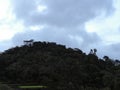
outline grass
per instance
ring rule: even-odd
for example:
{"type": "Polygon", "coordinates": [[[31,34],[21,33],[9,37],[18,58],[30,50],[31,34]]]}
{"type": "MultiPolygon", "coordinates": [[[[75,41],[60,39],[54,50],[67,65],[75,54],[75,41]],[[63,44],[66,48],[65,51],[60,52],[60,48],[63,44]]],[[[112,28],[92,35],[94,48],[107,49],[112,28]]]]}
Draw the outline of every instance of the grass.
{"type": "Polygon", "coordinates": [[[24,89],[32,89],[43,88],[47,88],[47,86],[19,86],[19,88],[24,89]]]}
{"type": "Polygon", "coordinates": [[[0,90],[14,90],[12,88],[5,84],[0,84],[0,90]]]}

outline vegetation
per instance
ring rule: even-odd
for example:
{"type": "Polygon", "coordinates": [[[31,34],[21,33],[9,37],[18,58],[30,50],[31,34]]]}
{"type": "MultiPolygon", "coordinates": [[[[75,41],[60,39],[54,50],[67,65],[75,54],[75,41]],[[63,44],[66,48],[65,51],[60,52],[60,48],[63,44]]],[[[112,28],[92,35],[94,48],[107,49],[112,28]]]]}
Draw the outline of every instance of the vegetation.
{"type": "Polygon", "coordinates": [[[118,60],[112,61],[108,56],[104,56],[104,58],[103,59],[99,59],[96,55],[97,50],[95,48],[93,54],[91,53],[87,55],[77,48],[73,49],[71,48],[67,48],[63,45],[61,45],[51,42],[34,42],[31,44],[29,44],[18,47],[18,46],[7,50],[1,54],[0,55],[0,81],[6,82],[9,84],[20,84],[20,88],[25,88],[22,86],[31,87],[32,88],[36,86],[43,86],[47,87],[48,90],[120,90],[120,61],[118,60]]]}
{"type": "Polygon", "coordinates": [[[12,88],[5,84],[0,84],[0,90],[14,90],[12,88]]]}
{"type": "Polygon", "coordinates": [[[43,88],[47,88],[47,86],[19,86],[19,88],[24,89],[34,89],[43,88]]]}

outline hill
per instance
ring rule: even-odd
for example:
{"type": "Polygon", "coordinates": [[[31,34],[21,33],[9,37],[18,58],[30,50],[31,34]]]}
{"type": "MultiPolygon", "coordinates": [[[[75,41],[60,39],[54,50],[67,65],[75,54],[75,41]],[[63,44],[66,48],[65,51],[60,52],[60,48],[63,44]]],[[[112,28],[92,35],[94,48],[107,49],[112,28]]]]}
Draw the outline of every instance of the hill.
{"type": "Polygon", "coordinates": [[[5,82],[17,84],[28,85],[41,85],[46,86],[51,90],[119,90],[120,88],[120,65],[118,65],[114,64],[120,62],[118,61],[113,61],[107,56],[104,57],[105,60],[101,59],[99,59],[96,55],[92,54],[87,55],[77,48],[73,49],[71,48],[67,48],[63,45],[60,45],[53,42],[34,42],[32,43],[23,45],[23,46],[11,48],[7,50],[0,55],[0,80],[5,82]]]}

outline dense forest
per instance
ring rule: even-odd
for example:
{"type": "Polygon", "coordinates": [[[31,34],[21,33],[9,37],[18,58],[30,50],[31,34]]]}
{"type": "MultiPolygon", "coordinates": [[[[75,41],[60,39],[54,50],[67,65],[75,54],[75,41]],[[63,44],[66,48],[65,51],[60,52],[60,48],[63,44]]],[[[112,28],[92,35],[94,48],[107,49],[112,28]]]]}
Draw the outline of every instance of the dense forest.
{"type": "MultiPolygon", "coordinates": [[[[88,54],[85,53],[81,50],[77,48],[66,48],[66,46],[54,43],[55,42],[35,42],[31,43],[28,43],[24,45],[11,48],[5,51],[0,54],[0,82],[4,82],[8,84],[12,84],[31,85],[42,85],[47,87],[47,90],[120,90],[120,61],[118,60],[113,60],[108,57],[109,56],[104,56],[102,59],[97,57],[96,53],[96,49],[95,49],[88,54]]],[[[38,89],[41,90],[43,89],[38,89]]]]}

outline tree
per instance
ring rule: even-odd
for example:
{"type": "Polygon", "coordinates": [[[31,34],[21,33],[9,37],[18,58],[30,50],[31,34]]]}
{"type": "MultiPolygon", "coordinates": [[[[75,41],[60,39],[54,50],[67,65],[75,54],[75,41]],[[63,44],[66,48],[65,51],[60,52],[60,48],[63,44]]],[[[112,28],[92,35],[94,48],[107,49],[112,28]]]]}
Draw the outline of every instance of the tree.
{"type": "Polygon", "coordinates": [[[94,53],[92,54],[96,55],[97,49],[94,49],[94,53]]]}
{"type": "Polygon", "coordinates": [[[109,57],[108,56],[104,56],[103,58],[105,61],[109,61],[109,57]]]}

